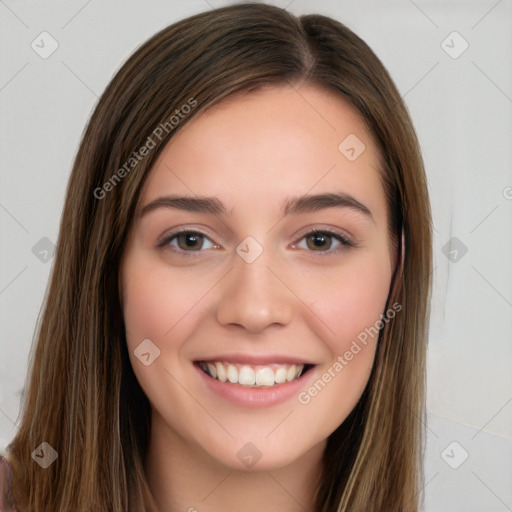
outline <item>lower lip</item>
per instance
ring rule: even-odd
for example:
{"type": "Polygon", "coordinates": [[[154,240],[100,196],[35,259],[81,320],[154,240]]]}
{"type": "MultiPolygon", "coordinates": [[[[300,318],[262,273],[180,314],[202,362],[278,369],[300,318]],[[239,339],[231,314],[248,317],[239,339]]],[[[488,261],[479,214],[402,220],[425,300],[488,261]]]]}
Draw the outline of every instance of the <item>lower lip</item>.
{"type": "Polygon", "coordinates": [[[229,382],[222,382],[209,376],[196,364],[193,364],[200,376],[211,391],[234,404],[239,406],[257,408],[262,408],[267,407],[285,402],[291,398],[297,396],[299,392],[311,378],[314,368],[310,368],[304,375],[293,381],[271,386],[255,387],[249,387],[238,384],[234,384],[229,382]]]}

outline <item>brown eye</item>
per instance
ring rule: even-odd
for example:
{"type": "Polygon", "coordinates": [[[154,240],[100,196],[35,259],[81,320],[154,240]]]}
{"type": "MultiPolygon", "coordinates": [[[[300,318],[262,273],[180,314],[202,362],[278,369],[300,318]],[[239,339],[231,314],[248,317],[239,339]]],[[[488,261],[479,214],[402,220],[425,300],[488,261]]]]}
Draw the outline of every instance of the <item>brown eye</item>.
{"type": "Polygon", "coordinates": [[[178,247],[183,250],[201,250],[204,240],[204,236],[198,233],[188,232],[177,234],[176,238],[178,247]]]}
{"type": "Polygon", "coordinates": [[[162,248],[169,247],[174,251],[181,253],[199,252],[205,249],[217,248],[212,241],[205,235],[199,232],[193,231],[179,231],[181,232],[176,232],[165,237],[159,242],[158,247],[162,248]]]}
{"type": "Polygon", "coordinates": [[[314,252],[320,253],[333,254],[348,248],[356,246],[353,242],[343,234],[336,232],[332,232],[328,230],[312,230],[312,231],[304,235],[300,240],[296,247],[314,252]]]}
{"type": "Polygon", "coordinates": [[[332,235],[325,233],[320,232],[311,234],[306,237],[307,242],[307,246],[309,249],[317,251],[318,250],[322,251],[330,249],[332,245],[332,235]]]}

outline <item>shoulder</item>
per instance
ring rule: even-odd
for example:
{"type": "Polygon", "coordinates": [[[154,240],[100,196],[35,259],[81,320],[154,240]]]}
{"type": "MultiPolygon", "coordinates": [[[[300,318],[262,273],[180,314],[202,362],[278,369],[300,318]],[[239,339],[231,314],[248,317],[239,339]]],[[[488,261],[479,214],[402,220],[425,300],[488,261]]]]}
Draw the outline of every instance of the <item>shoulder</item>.
{"type": "Polygon", "coordinates": [[[11,485],[13,478],[13,470],[11,465],[7,458],[0,453],[0,512],[17,512],[12,499],[11,490],[11,485]]]}

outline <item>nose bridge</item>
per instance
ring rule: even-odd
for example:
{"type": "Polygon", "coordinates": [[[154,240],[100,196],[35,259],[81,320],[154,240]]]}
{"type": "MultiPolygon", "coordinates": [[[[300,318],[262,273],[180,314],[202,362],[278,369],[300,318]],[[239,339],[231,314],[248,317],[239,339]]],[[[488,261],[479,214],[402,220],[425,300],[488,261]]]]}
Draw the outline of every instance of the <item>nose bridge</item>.
{"type": "Polygon", "coordinates": [[[217,320],[224,325],[236,324],[244,327],[252,332],[257,332],[272,324],[280,324],[285,325],[291,321],[293,314],[293,297],[282,283],[270,269],[275,261],[270,250],[262,250],[259,255],[254,258],[256,248],[249,242],[240,244],[234,257],[234,265],[232,271],[226,276],[227,280],[222,290],[217,309],[217,320]]]}
{"type": "Polygon", "coordinates": [[[262,253],[258,258],[251,262],[249,262],[238,256],[235,259],[233,272],[238,283],[236,289],[253,296],[254,300],[258,297],[262,298],[266,296],[273,297],[277,297],[279,291],[276,289],[280,283],[275,277],[269,269],[276,260],[271,255],[269,250],[262,253]],[[245,290],[241,289],[245,286],[245,290]]]}

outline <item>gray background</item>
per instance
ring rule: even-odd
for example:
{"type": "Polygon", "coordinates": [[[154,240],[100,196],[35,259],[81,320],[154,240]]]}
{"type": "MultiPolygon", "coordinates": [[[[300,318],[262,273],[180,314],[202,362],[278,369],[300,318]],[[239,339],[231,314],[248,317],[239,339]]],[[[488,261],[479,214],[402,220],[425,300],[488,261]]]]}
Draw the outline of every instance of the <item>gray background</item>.
{"type": "MultiPolygon", "coordinates": [[[[342,21],[367,41],[389,69],[409,108],[422,145],[428,176],[435,225],[434,288],[428,360],[428,429],[424,511],[504,512],[512,509],[512,142],[512,0],[451,1],[401,0],[382,2],[277,0],[272,2],[297,14],[319,12],[342,21]]],[[[0,347],[0,450],[14,436],[31,343],[52,262],[52,245],[56,240],[67,181],[80,137],[97,99],[117,69],[142,42],[165,26],[188,15],[231,3],[219,0],[165,1],[59,1],[47,2],[0,0],[0,109],[0,147],[1,169],[0,210],[1,243],[0,298],[1,318],[0,347]],[[59,46],[48,58],[42,58],[51,48],[53,38],[59,46]]]]}

